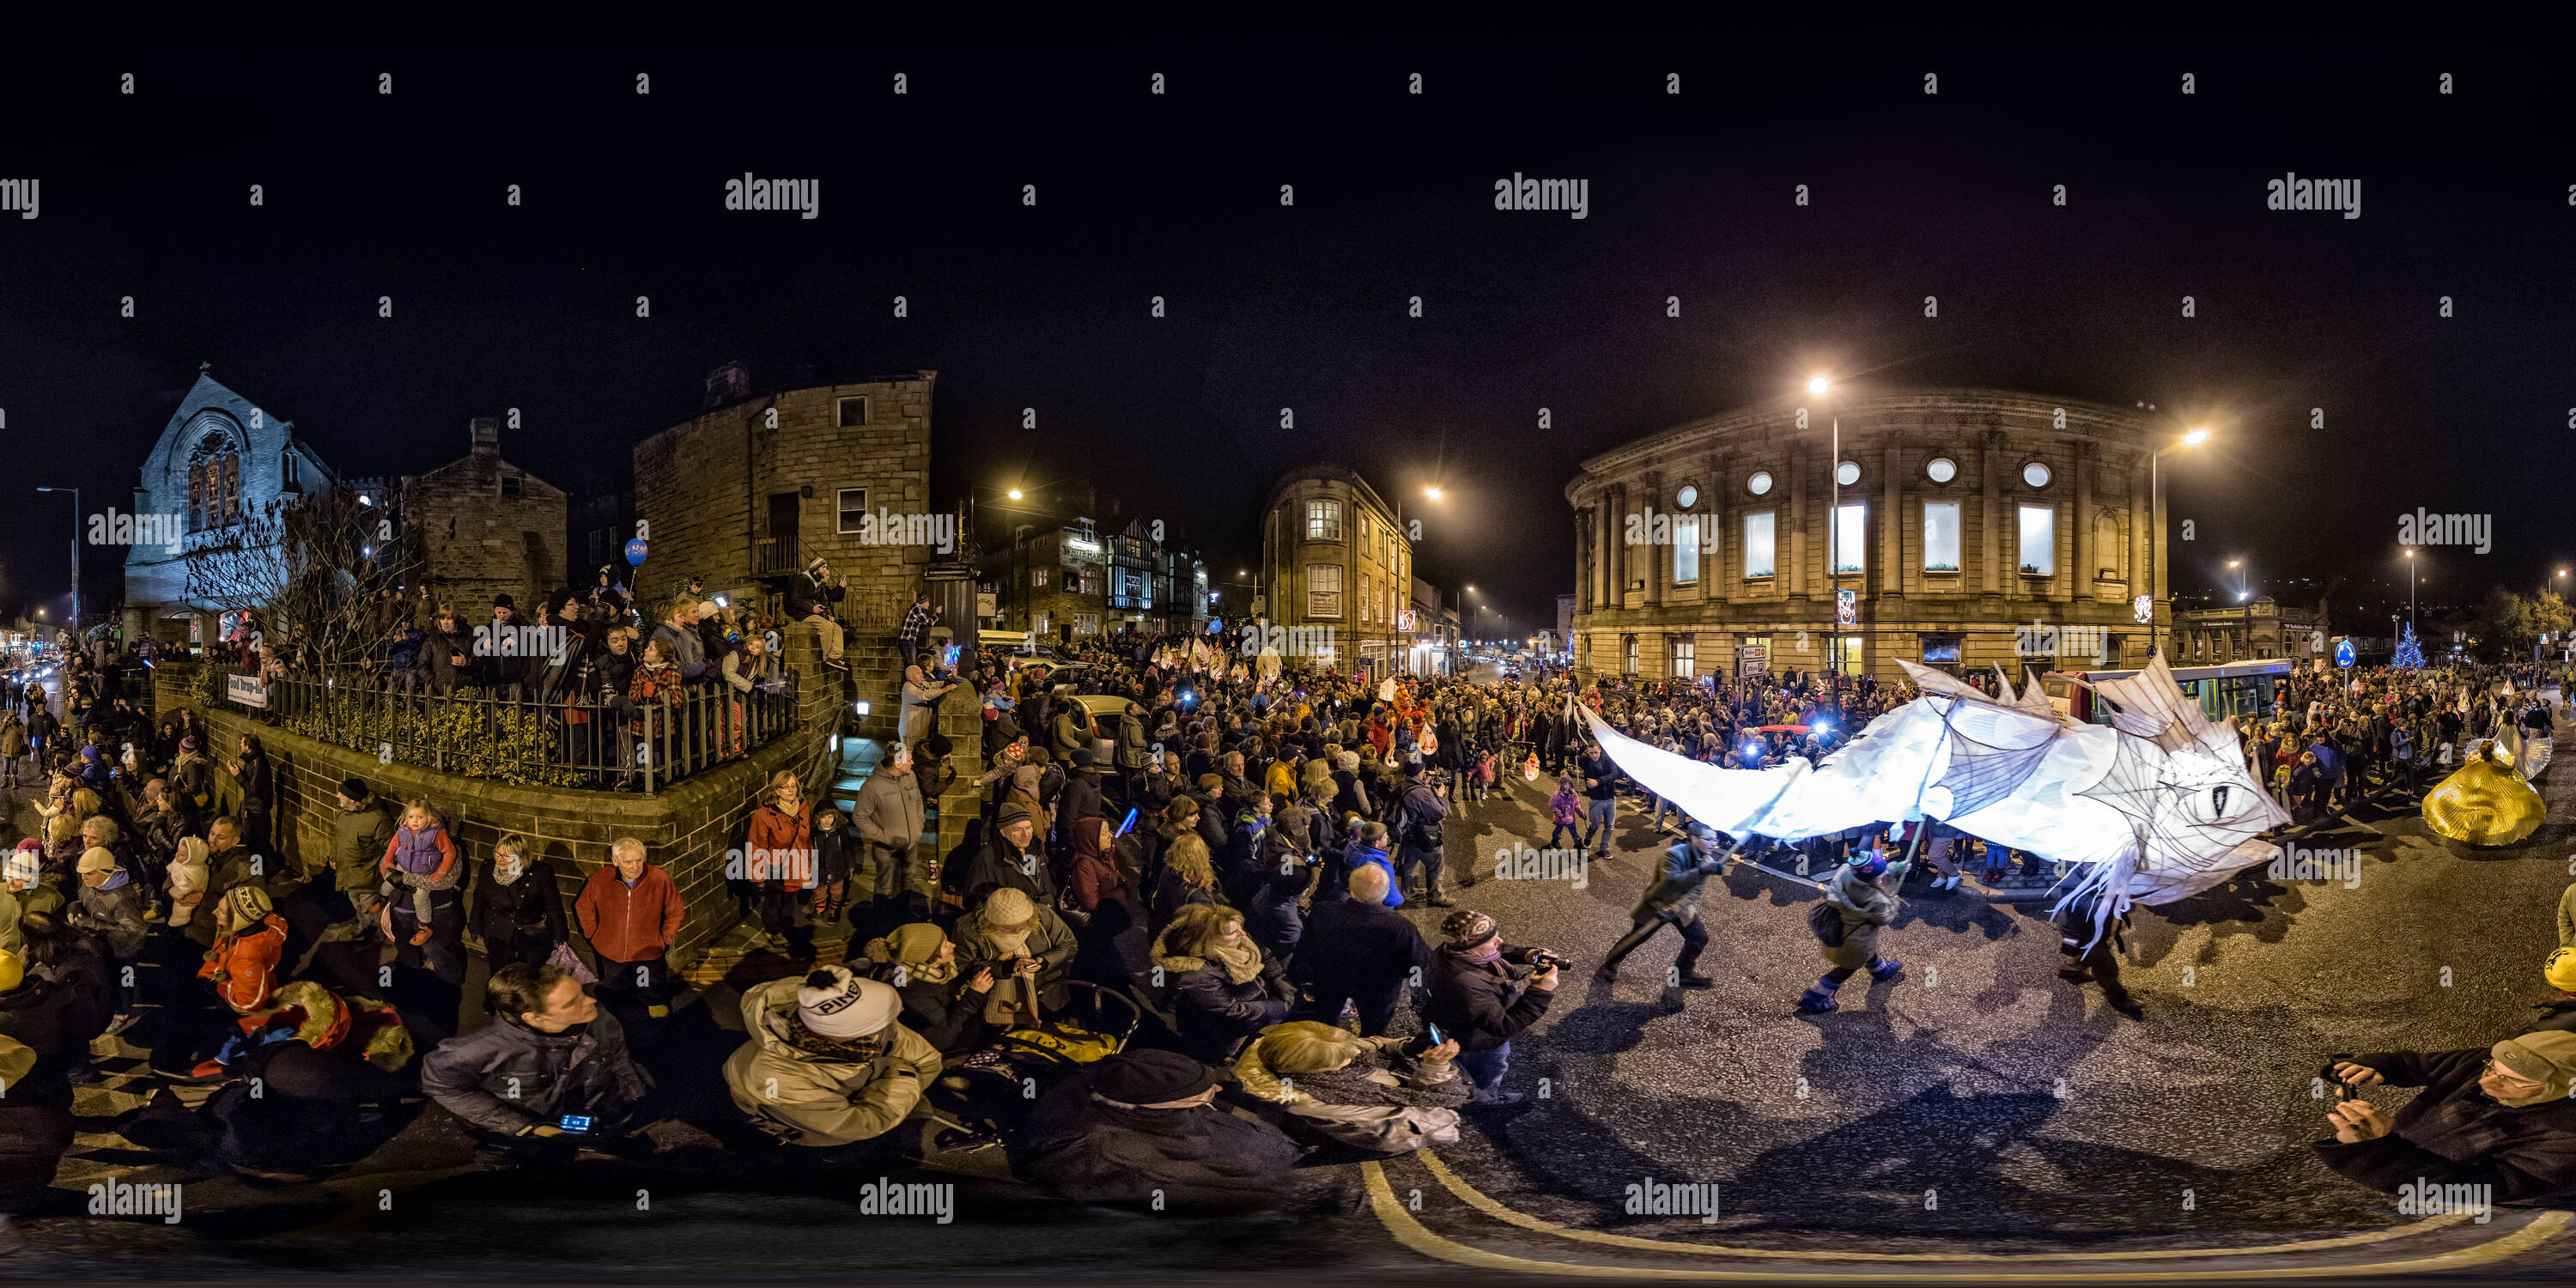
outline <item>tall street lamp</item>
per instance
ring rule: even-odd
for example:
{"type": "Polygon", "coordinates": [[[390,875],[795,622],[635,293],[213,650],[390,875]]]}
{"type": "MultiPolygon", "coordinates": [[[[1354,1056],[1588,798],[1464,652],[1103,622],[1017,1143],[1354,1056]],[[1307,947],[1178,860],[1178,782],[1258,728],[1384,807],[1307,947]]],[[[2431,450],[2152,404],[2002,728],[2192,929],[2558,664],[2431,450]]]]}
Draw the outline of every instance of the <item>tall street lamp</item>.
{"type": "Polygon", "coordinates": [[[2415,561],[2416,551],[2410,547],[2404,551],[2410,578],[2410,595],[2408,615],[2409,624],[2416,627],[2420,638],[2420,624],[2417,619],[2416,598],[2417,565],[2415,561]]]}
{"type": "Polygon", "coordinates": [[[2149,550],[2149,622],[2151,629],[2151,659],[2159,646],[2160,619],[2157,615],[2160,585],[2155,557],[2156,548],[2164,542],[2165,532],[2160,486],[2160,462],[2162,454],[2180,448],[2195,447],[2209,440],[2210,432],[2207,428],[2197,428],[2188,432],[2177,442],[2156,449],[2151,454],[2150,520],[2152,528],[2149,550]]]}
{"type": "MultiPolygon", "coordinates": [[[[1839,449],[1839,410],[1831,410],[1832,426],[1828,468],[1831,499],[1827,516],[1829,585],[1834,606],[1834,615],[1827,637],[1837,689],[1843,670],[1843,624],[1840,619],[1841,594],[1841,570],[1838,547],[1840,516],[1839,494],[1842,460],[1839,449]]],[[[1825,398],[1831,389],[1831,381],[1823,374],[1815,374],[1807,381],[1807,391],[1812,397],[1825,398]]],[[[1858,627],[1856,604],[1852,626],[1858,627]]]]}
{"type": "Polygon", "coordinates": [[[80,614],[79,601],[81,531],[81,514],[80,490],[76,487],[68,488],[39,486],[35,489],[41,493],[70,493],[74,498],[74,528],[71,541],[71,617],[69,626],[78,647],[80,614]]]}

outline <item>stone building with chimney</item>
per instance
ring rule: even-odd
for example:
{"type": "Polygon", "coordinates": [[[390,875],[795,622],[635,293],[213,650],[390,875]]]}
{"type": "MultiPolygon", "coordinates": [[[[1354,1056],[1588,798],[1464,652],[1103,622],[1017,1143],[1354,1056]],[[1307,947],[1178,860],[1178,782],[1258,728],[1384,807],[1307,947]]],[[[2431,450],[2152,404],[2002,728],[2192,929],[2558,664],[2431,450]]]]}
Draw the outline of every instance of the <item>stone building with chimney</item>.
{"type": "Polygon", "coordinates": [[[500,419],[480,415],[469,422],[469,454],[445,466],[400,480],[400,503],[404,527],[420,558],[420,584],[429,603],[451,605],[462,620],[482,620],[496,595],[512,595],[520,616],[532,618],[541,612],[545,595],[566,582],[567,497],[561,490],[504,459],[499,452],[500,419]]]}

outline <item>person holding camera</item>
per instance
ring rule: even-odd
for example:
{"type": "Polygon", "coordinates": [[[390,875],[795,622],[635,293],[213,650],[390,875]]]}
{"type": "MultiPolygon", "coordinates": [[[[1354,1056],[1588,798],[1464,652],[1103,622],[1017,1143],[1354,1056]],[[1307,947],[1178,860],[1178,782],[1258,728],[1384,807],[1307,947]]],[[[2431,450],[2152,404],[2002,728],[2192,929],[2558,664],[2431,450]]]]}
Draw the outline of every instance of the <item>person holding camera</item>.
{"type": "Polygon", "coordinates": [[[1524,1100],[1524,1093],[1502,1091],[1500,1084],[1508,1069],[1511,1039],[1543,1016],[1558,985],[1560,958],[1546,950],[1510,945],[1502,940],[1494,917],[1462,908],[1442,922],[1445,941],[1433,959],[1423,1020],[1440,1028],[1461,1047],[1457,1060],[1476,1086],[1470,1105],[1501,1108],[1524,1100]]]}
{"type": "Polygon", "coordinates": [[[619,1021],[601,1010],[582,983],[553,966],[519,963],[494,971],[486,988],[491,1025],[444,1041],[423,1059],[422,1090],[462,1122],[477,1142],[477,1159],[489,1166],[519,1166],[538,1161],[567,1161],[579,1147],[631,1132],[637,1109],[653,1086],[650,1077],[631,1057],[619,1021]]]}
{"type": "Polygon", "coordinates": [[[2483,1049],[2362,1055],[2330,1063],[2328,1070],[2345,1095],[2327,1113],[2335,1138],[2311,1146],[2328,1166],[2362,1185],[2393,1194],[2403,1186],[2492,1185],[2491,1202],[2524,1204],[2561,1203],[2576,1186],[2576,1099],[2570,1099],[2571,1080],[2576,1080],[2576,1033],[2551,1030],[2523,1034],[2483,1049]],[[2394,1115],[2347,1090],[2383,1085],[2425,1088],[2394,1115]]]}
{"type": "Polygon", "coordinates": [[[1714,980],[1696,971],[1696,964],[1710,939],[1700,922],[1699,905],[1705,879],[1723,871],[1730,859],[1720,846],[1720,833],[1702,822],[1689,820],[1684,840],[1668,848],[1650,883],[1632,913],[1632,929],[1614,945],[1595,974],[1604,983],[1615,980],[1621,962],[1668,923],[1675,927],[1683,943],[1675,964],[1677,986],[1694,989],[1713,988],[1714,980]]]}
{"type": "Polygon", "coordinates": [[[1443,826],[1449,807],[1437,788],[1428,781],[1420,754],[1408,755],[1396,799],[1393,827],[1397,842],[1396,872],[1406,885],[1412,885],[1412,875],[1418,867],[1423,874],[1419,889],[1429,907],[1455,907],[1444,886],[1443,826]]]}

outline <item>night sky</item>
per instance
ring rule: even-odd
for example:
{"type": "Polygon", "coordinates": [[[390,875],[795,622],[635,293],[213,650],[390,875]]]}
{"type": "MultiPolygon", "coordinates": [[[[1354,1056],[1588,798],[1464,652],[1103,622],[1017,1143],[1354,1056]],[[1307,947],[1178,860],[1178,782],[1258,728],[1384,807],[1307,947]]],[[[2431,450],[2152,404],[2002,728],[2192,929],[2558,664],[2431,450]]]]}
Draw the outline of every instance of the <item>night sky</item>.
{"type": "MultiPolygon", "coordinates": [[[[2493,514],[2493,552],[2430,551],[2426,601],[2541,581],[2576,549],[2551,497],[2575,437],[2568,78],[2537,50],[2280,44],[1858,45],[1849,30],[1790,35],[1062,37],[1009,44],[923,33],[726,35],[712,28],[680,45],[483,37],[470,42],[43,44],[0,51],[1,177],[42,180],[39,218],[0,215],[0,396],[11,488],[79,484],[90,511],[129,504],[138,466],[198,366],[282,416],[344,475],[417,473],[464,454],[468,416],[522,409],[504,455],[577,494],[593,472],[622,487],[633,442],[697,412],[705,372],[739,357],[758,385],[936,369],[936,488],[1087,478],[1208,549],[1219,580],[1251,562],[1258,503],[1281,470],[1318,458],[1350,463],[1425,519],[1418,571],[1451,591],[1473,581],[1524,630],[1548,623],[1574,572],[1565,485],[1580,459],[1684,420],[1784,394],[1813,370],[1884,384],[1995,386],[2157,408],[2218,430],[2210,448],[2168,457],[2177,593],[2221,583],[2231,556],[2288,598],[2342,578],[2338,605],[2406,586],[2395,521],[2413,508],[2493,514]],[[1589,180],[1590,216],[1494,210],[1493,181],[1513,173],[1589,180]],[[2265,181],[2285,174],[2361,180],[2362,217],[2265,209],[2265,181]],[[821,217],[722,209],[725,178],[818,178],[821,217]]],[[[27,494],[0,501],[0,612],[64,603],[70,499],[27,494]]],[[[92,607],[118,599],[121,550],[88,555],[92,607]]]]}

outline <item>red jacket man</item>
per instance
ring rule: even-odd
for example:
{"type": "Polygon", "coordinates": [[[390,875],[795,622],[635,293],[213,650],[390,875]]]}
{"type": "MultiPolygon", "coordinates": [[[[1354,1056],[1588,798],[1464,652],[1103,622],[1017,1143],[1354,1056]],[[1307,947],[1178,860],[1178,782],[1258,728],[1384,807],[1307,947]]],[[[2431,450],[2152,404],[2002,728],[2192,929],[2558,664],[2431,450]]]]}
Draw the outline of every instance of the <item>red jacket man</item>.
{"type": "Polygon", "coordinates": [[[644,845],[636,838],[622,837],[612,843],[611,863],[592,871],[574,905],[578,922],[599,960],[597,971],[603,990],[640,992],[653,1019],[667,1016],[668,969],[662,958],[684,921],[686,907],[667,871],[646,861],[644,845]]]}

